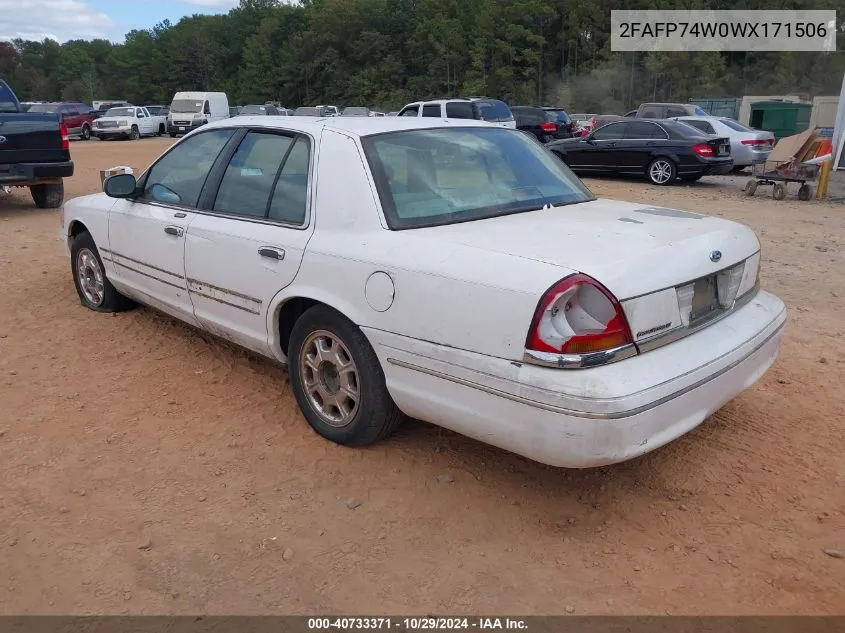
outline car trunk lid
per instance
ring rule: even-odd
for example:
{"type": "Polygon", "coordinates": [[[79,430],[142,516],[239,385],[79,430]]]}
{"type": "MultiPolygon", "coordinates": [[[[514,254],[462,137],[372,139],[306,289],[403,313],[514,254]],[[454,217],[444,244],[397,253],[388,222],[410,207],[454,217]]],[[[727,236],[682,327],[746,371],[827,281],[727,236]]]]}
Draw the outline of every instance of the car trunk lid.
{"type": "Polygon", "coordinates": [[[415,230],[421,236],[543,262],[561,268],[560,277],[576,271],[584,273],[603,283],[620,301],[682,285],[738,263],[760,250],[757,238],[750,229],[738,223],[694,213],[647,205],[600,199],[583,203],[503,216],[489,219],[415,230]]]}

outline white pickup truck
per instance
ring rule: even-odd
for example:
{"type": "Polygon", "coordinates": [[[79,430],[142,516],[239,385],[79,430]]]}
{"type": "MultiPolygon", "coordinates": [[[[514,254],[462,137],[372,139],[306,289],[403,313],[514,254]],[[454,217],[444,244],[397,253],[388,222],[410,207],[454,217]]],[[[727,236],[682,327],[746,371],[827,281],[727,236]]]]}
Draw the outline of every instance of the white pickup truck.
{"type": "Polygon", "coordinates": [[[130,106],[113,108],[107,111],[105,115],[95,120],[93,124],[92,135],[101,140],[120,138],[127,138],[131,140],[136,140],[142,136],[161,135],[166,126],[166,116],[154,116],[144,107],[130,106]]]}

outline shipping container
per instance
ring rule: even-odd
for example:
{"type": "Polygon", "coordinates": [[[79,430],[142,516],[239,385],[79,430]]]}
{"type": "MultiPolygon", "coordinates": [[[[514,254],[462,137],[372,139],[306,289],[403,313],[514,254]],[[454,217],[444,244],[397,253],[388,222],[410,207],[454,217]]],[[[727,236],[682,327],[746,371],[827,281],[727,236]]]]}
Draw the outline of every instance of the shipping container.
{"type": "Polygon", "coordinates": [[[812,103],[801,103],[778,101],[764,101],[752,104],[750,110],[750,127],[757,129],[769,131],[773,133],[776,139],[792,136],[808,129],[810,124],[810,119],[813,106],[812,103]]]}

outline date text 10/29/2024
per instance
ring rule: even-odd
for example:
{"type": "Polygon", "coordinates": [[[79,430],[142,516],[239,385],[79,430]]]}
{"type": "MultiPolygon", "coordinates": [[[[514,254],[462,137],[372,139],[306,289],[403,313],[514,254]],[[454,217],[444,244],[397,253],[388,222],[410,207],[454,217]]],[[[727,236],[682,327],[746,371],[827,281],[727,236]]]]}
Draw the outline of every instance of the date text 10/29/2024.
{"type": "Polygon", "coordinates": [[[527,630],[527,624],[523,619],[513,618],[481,617],[472,618],[456,617],[404,617],[400,618],[382,617],[354,617],[320,618],[308,618],[308,629],[314,631],[350,631],[373,630],[412,630],[433,631],[474,630],[527,630]]]}

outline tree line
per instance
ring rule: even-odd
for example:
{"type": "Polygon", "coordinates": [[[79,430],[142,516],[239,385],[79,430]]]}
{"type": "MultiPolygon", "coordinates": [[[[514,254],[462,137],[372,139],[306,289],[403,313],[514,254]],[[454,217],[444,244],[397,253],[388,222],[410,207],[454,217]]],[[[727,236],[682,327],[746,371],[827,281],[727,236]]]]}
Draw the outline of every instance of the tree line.
{"type": "MultiPolygon", "coordinates": [[[[168,103],[177,90],[225,90],[232,104],[279,102],[288,107],[319,104],[364,105],[390,111],[416,99],[452,96],[482,95],[501,98],[512,104],[555,104],[579,111],[621,113],[645,101],[684,101],[690,98],[736,97],[748,94],[838,95],[845,69],[845,53],[622,53],[610,51],[610,9],[735,9],[733,0],[680,0],[632,0],[304,0],[294,4],[270,0],[244,0],[225,15],[196,15],[127,33],[123,43],[96,40],[0,42],[0,73],[24,100],[85,100],[124,99],[137,104],[168,103]]],[[[838,8],[845,18],[845,0],[747,0],[742,9],[804,9],[838,8]]],[[[845,45],[842,30],[838,31],[838,47],[845,45]]]]}

